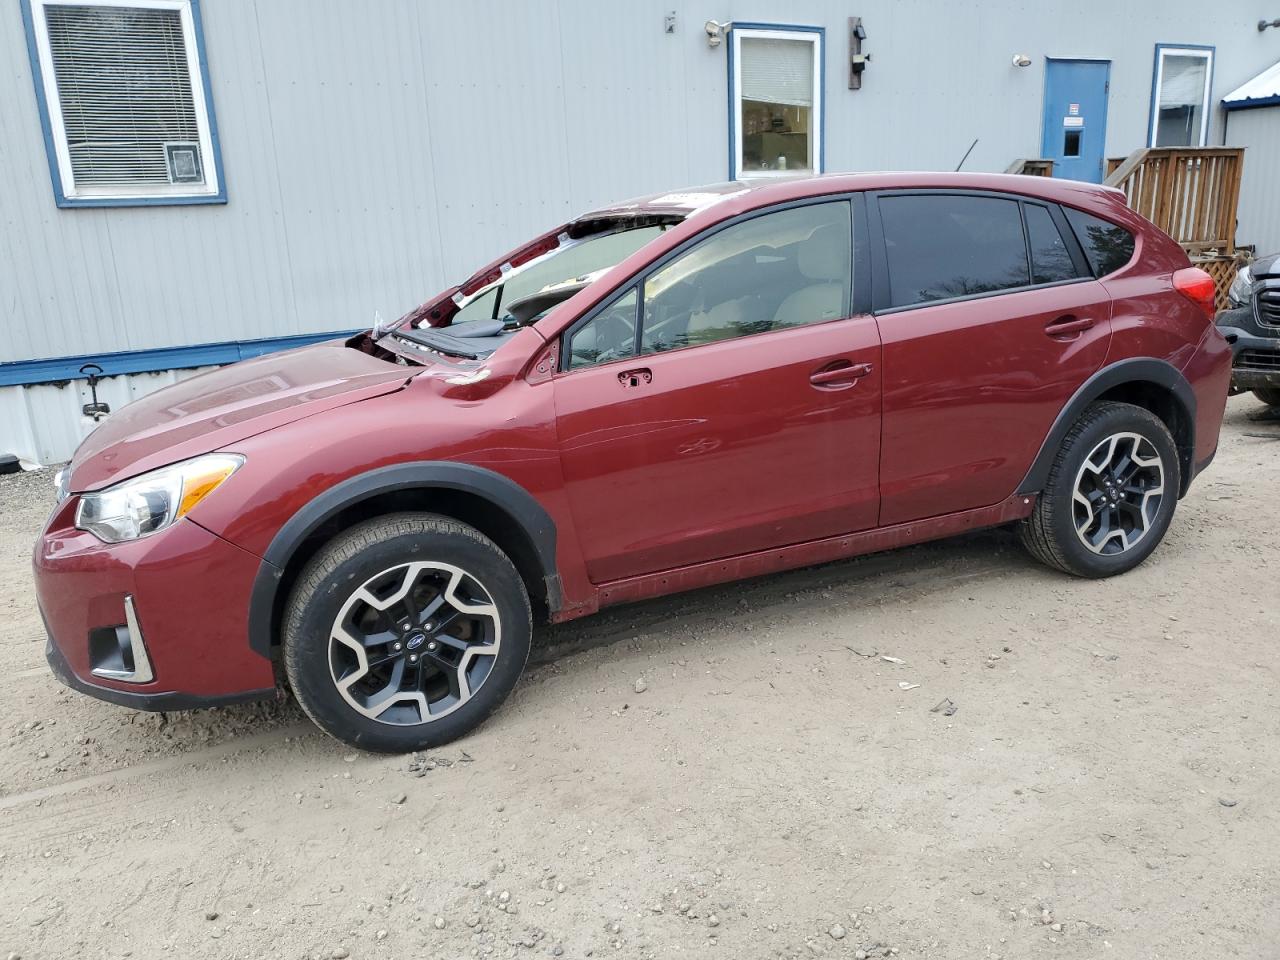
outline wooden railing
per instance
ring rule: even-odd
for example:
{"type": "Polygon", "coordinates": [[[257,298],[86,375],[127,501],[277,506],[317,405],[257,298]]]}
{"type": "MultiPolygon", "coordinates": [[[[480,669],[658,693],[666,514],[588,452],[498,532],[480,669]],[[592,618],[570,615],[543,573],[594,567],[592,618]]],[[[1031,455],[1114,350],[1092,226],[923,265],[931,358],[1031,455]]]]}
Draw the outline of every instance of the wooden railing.
{"type": "Polygon", "coordinates": [[[1191,254],[1215,251],[1226,256],[1234,253],[1236,220],[1244,148],[1179,148],[1144,148],[1133,152],[1109,174],[1104,183],[1123,189],[1129,206],[1164,230],[1191,254]]]}
{"type": "Polygon", "coordinates": [[[1052,177],[1054,161],[1050,159],[1020,159],[1015,161],[1006,169],[1005,173],[1047,177],[1052,177]]]}

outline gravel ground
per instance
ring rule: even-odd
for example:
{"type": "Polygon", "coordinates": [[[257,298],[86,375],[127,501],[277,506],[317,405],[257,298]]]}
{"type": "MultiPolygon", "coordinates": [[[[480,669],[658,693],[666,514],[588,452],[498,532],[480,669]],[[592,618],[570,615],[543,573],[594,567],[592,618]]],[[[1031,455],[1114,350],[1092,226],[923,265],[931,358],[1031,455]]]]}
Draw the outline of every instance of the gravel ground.
{"type": "Polygon", "coordinates": [[[534,663],[506,707],[470,738],[430,754],[395,759],[354,753],[313,730],[292,703],[166,715],[137,714],[65,691],[46,671],[29,575],[29,550],[52,500],[49,472],[0,479],[0,922],[0,957],[358,958],[567,957],[1101,958],[1278,957],[1280,722],[1277,679],[1280,425],[1251,420],[1262,408],[1247,396],[1231,401],[1218,460],[1181,505],[1165,543],[1142,569],[1108,582],[1075,581],[1034,565],[999,531],[623,608],[538,635],[534,663]]]}

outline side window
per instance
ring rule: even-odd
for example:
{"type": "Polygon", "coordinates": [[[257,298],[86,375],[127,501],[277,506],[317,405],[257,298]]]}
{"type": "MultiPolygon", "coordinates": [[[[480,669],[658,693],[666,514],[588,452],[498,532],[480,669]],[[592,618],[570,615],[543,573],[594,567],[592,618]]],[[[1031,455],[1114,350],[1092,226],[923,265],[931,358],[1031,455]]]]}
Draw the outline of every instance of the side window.
{"type": "Polygon", "coordinates": [[[1024,213],[1032,261],[1032,282],[1036,284],[1049,283],[1073,279],[1079,275],[1068,249],[1048,209],[1037,204],[1024,204],[1024,213]]]}
{"type": "Polygon", "coordinates": [[[1110,222],[1075,209],[1063,206],[1063,210],[1096,276],[1101,277],[1114,272],[1127,264],[1132,258],[1135,248],[1133,235],[1124,228],[1110,222]]]}
{"type": "Polygon", "coordinates": [[[569,339],[568,366],[570,370],[633,356],[635,355],[637,300],[636,289],[632,288],[580,328],[573,332],[569,339]]]}
{"type": "Polygon", "coordinates": [[[891,305],[897,307],[1027,286],[1030,274],[1021,218],[1016,201],[990,197],[934,194],[880,197],[879,203],[889,273],[891,305]]]}
{"type": "Polygon", "coordinates": [[[645,283],[641,349],[645,353],[674,349],[847,317],[851,302],[851,211],[847,200],[802,206],[763,215],[725,228],[651,275],[645,283]]]}

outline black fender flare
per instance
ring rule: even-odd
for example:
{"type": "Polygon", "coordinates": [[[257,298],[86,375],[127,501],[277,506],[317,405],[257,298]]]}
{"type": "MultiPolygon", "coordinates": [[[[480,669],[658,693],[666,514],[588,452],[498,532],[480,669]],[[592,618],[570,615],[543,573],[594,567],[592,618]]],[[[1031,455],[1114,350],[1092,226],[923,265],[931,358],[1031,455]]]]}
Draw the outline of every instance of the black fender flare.
{"type": "Polygon", "coordinates": [[[1153,358],[1131,358],[1103,367],[1082,384],[1057,416],[1030,469],[1017,489],[1018,496],[1038,493],[1043,489],[1052,465],[1068,432],[1087,407],[1105,393],[1116,387],[1134,383],[1148,383],[1166,389],[1182,409],[1189,433],[1186,443],[1179,443],[1183,493],[1191,480],[1192,460],[1195,444],[1196,398],[1187,380],[1178,369],[1166,361],[1153,358]]]}
{"type": "Polygon", "coordinates": [[[497,472],[469,464],[449,461],[414,461],[378,468],[349,478],[325,490],[297,511],[277,532],[265,552],[250,595],[248,632],[250,649],[269,657],[273,646],[273,615],[285,569],[299,547],[325,522],[343,510],[378,495],[405,490],[449,490],[469,493],[485,500],[516,525],[531,546],[547,591],[546,602],[553,611],[560,606],[561,598],[556,562],[556,525],[540,503],[519,484],[497,472]]]}

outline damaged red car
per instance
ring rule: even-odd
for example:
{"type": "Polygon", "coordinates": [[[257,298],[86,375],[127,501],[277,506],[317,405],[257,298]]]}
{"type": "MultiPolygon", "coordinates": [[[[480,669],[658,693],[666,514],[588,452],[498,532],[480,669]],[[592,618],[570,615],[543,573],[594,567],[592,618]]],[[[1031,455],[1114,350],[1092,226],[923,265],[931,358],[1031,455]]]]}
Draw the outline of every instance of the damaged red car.
{"type": "Polygon", "coordinates": [[[323,730],[361,748],[401,752],[439,744],[470,731],[506,698],[525,665],[534,623],[587,616],[602,607],[1000,525],[1013,526],[1033,557],[1068,574],[1098,578],[1127,572],[1155,551],[1188,487],[1214,456],[1230,378],[1231,351],[1213,322],[1214,282],[1110,188],[1057,180],[999,175],[877,174],[715,185],[603,207],[542,235],[381,330],[234,365],[183,382],[128,405],[90,435],[61,476],[59,501],[35,549],[36,580],[53,671],[74,689],[140,709],[179,709],[270,696],[284,683],[323,730]]]}

